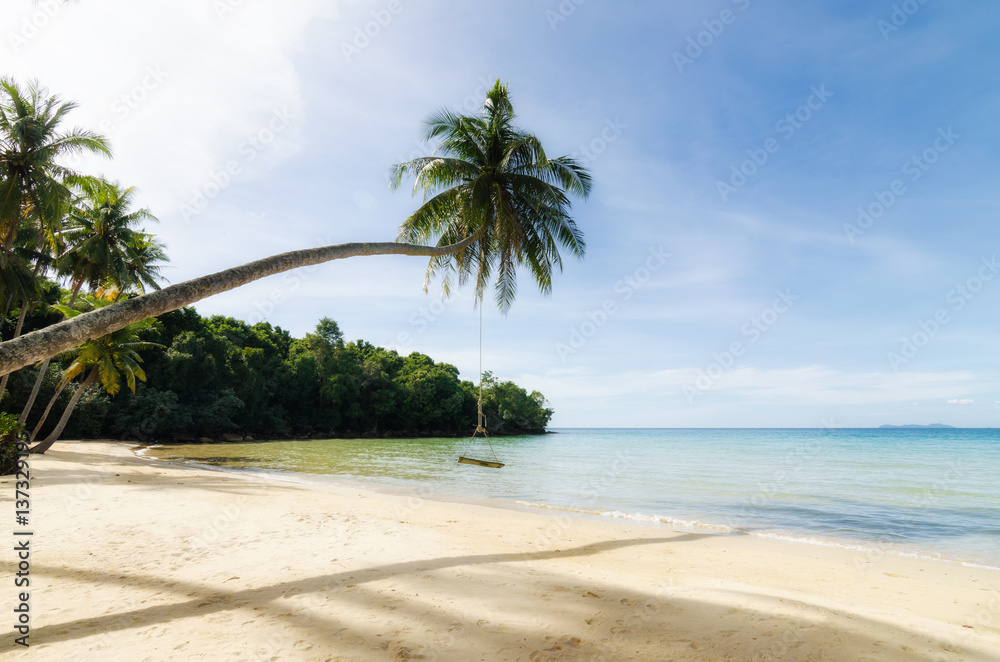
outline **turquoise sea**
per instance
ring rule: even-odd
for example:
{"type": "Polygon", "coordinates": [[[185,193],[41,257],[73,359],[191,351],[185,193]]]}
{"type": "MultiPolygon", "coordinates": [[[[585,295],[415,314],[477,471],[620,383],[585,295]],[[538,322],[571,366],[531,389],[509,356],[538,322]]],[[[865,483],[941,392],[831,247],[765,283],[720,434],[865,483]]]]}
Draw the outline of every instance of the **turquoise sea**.
{"type": "MultiPolygon", "coordinates": [[[[855,549],[861,559],[875,559],[884,554],[940,558],[1000,569],[1000,430],[984,429],[557,429],[552,435],[496,438],[492,443],[505,468],[493,469],[456,463],[469,439],[350,439],[154,446],[141,451],[144,456],[309,483],[361,484],[375,489],[434,498],[468,500],[589,517],[616,518],[655,526],[772,538],[855,549]]],[[[477,441],[468,455],[492,460],[489,448],[477,441]]]]}

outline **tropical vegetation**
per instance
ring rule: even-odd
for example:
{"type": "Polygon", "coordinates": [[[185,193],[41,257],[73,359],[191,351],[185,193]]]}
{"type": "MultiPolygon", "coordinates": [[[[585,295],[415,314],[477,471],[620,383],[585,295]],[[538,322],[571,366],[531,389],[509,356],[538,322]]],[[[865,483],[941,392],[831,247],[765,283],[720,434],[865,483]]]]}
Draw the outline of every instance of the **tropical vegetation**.
{"type": "MultiPolygon", "coordinates": [[[[476,422],[478,385],[460,378],[456,367],[415,352],[405,356],[361,340],[345,341],[337,323],[324,317],[313,332],[299,339],[265,322],[252,324],[224,316],[201,317],[192,307],[165,314],[141,328],[109,334],[104,342],[56,358],[49,367],[38,399],[55,402],[52,411],[73,411],[61,435],[69,438],[120,438],[141,441],[193,442],[203,438],[216,440],[353,436],[446,436],[471,434],[476,422]],[[142,362],[117,364],[115,356],[130,349],[138,351],[142,362]],[[118,372],[117,395],[105,378],[118,372]],[[91,375],[89,384],[70,381],[74,375],[91,375]],[[134,375],[134,392],[128,388],[128,370],[134,375]]],[[[484,374],[484,408],[491,435],[542,433],[553,413],[542,395],[484,374]]],[[[2,410],[20,412],[32,388],[37,368],[14,372],[2,410]]],[[[36,435],[38,439],[52,439],[53,422],[48,422],[36,435]]],[[[43,412],[34,412],[27,422],[29,431],[38,427],[43,412]]]]}
{"type": "MultiPolygon", "coordinates": [[[[441,142],[436,155],[393,166],[393,187],[412,175],[415,193],[424,193],[424,203],[403,223],[396,242],[346,244],[289,252],[160,289],[165,249],[143,226],[157,219],[146,209],[136,207],[136,190],[67,168],[64,157],[82,152],[111,156],[106,138],[92,132],[62,128],[74,104],[62,101],[37,84],[0,79],[0,360],[0,410],[21,414],[6,427],[6,445],[19,434],[39,437],[53,408],[63,414],[36,450],[42,452],[63,434],[185,439],[208,435],[452,434],[466,431],[475,413],[479,387],[459,379],[457,369],[417,353],[405,357],[362,341],[345,342],[334,321],[322,319],[315,333],[297,340],[281,329],[219,317],[205,319],[186,306],[201,299],[289,269],[357,255],[400,254],[430,257],[426,283],[441,273],[446,295],[456,277],[459,285],[473,281],[479,306],[491,281],[497,306],[506,313],[517,294],[517,269],[525,267],[543,293],[551,292],[553,272],[562,266],[561,250],[579,257],[585,252],[582,234],[569,214],[571,194],[584,199],[592,186],[586,169],[569,157],[547,158],[538,138],[517,128],[507,88],[497,80],[476,117],[441,111],[428,120],[427,139],[441,142]],[[39,400],[49,403],[39,416],[34,407],[39,400]]],[[[542,396],[484,374],[481,397],[494,433],[542,431],[551,414],[542,396]]]]}
{"type": "Polygon", "coordinates": [[[444,270],[446,292],[455,271],[461,284],[474,273],[480,299],[490,278],[495,279],[496,300],[502,311],[507,309],[516,295],[516,268],[528,267],[543,293],[551,291],[552,268],[561,267],[559,245],[580,257],[584,249],[580,232],[568,214],[570,193],[584,198],[590,191],[590,178],[585,168],[568,156],[549,160],[536,138],[513,127],[514,115],[506,87],[498,81],[488,94],[480,117],[452,116],[445,111],[429,120],[431,137],[448,136],[450,124],[458,134],[469,134],[468,145],[442,143],[442,156],[400,165],[395,170],[395,181],[412,172],[417,178],[416,188],[433,195],[401,229],[401,238],[426,239],[431,245],[394,242],[342,244],[288,252],[170,286],[80,316],[58,327],[42,329],[30,335],[0,345],[0,374],[5,374],[146,318],[154,317],[264,277],[288,270],[354,256],[399,254],[431,257],[429,276],[444,270]],[[469,164],[447,155],[467,153],[469,164]]]}

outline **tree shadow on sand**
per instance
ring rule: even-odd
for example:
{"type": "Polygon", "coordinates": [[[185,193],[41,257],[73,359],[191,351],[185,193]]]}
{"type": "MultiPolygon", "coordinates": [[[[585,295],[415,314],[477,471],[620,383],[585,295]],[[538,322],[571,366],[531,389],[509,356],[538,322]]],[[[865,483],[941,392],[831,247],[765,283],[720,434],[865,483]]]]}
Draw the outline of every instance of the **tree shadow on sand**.
{"type": "MultiPolygon", "coordinates": [[[[555,572],[541,561],[591,556],[639,546],[672,546],[713,536],[684,534],[655,538],[610,540],[564,550],[455,556],[409,561],[232,591],[132,572],[116,573],[35,564],[32,573],[83,583],[120,583],[124,588],[174,592],[182,601],[32,628],[32,642],[52,644],[154,626],[181,619],[228,619],[234,629],[231,659],[324,659],[531,660],[631,660],[652,645],[660,652],[652,659],[703,660],[805,660],[905,659],[922,662],[961,658],[962,646],[976,641],[937,641],[919,632],[801,602],[752,593],[719,592],[695,595],[689,590],[674,590],[670,576],[651,578],[648,590],[638,592],[569,572],[555,572]],[[453,595],[477,595],[476,609],[449,607],[453,595]],[[404,585],[403,593],[396,593],[387,580],[404,585]],[[544,587],[541,592],[530,593],[527,586],[544,587]]],[[[971,659],[1000,660],[985,653],[971,659]]],[[[194,621],[186,631],[197,631],[194,621]]]]}

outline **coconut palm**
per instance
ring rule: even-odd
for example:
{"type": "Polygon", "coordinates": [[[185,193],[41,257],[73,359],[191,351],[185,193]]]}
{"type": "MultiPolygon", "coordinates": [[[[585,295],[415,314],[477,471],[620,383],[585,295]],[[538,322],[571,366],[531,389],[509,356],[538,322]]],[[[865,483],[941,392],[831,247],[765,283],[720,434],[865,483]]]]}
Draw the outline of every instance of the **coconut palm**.
{"type": "Polygon", "coordinates": [[[146,209],[132,210],[135,188],[121,188],[118,183],[101,180],[91,180],[80,183],[84,194],[80,203],[73,208],[67,220],[67,227],[58,234],[66,248],[56,264],[58,272],[70,278],[72,296],[68,305],[72,305],[82,285],[86,283],[93,292],[101,285],[109,285],[123,291],[140,277],[153,284],[155,280],[142,266],[142,258],[135,253],[139,238],[138,228],[143,222],[157,219],[146,209]]]}
{"type": "Polygon", "coordinates": [[[410,172],[418,177],[417,188],[437,193],[403,224],[400,239],[437,241],[435,246],[398,242],[343,244],[283,253],[171,286],[75,317],[0,345],[0,375],[61,352],[144,319],[153,317],[273,274],[338,259],[364,255],[406,255],[431,257],[430,275],[442,269],[457,271],[460,283],[474,273],[479,297],[495,271],[497,303],[506,311],[516,293],[515,269],[526,264],[544,293],[551,288],[551,267],[561,265],[558,250],[560,244],[579,256],[584,250],[579,229],[568,215],[570,205],[567,193],[585,197],[590,189],[590,178],[585,168],[570,158],[548,159],[535,137],[518,131],[512,124],[514,116],[505,86],[498,83],[487,95],[481,117],[459,117],[443,111],[430,120],[429,137],[443,137],[442,155],[395,167],[397,181],[410,172]],[[447,156],[465,153],[468,158],[447,156]]]}
{"type": "MultiPolygon", "coordinates": [[[[10,251],[0,251],[0,291],[5,301],[3,314],[0,318],[0,322],[6,321],[7,311],[15,299],[19,300],[21,308],[13,333],[13,337],[19,337],[30,308],[43,308],[48,305],[42,295],[41,288],[42,278],[38,275],[42,265],[48,261],[50,256],[36,248],[45,242],[38,241],[38,230],[23,225],[10,251]]],[[[4,395],[9,375],[3,375],[0,379],[0,397],[4,395]]],[[[33,400],[42,381],[38,378],[30,400],[33,400]]],[[[19,419],[18,424],[23,428],[23,420],[19,419]]],[[[48,358],[44,362],[47,369],[48,358]]]]}
{"type": "MultiPolygon", "coordinates": [[[[114,283],[105,278],[105,285],[99,287],[96,292],[99,298],[103,295],[107,300],[115,301],[131,291],[145,292],[147,287],[156,290],[161,289],[157,279],[162,278],[159,263],[166,261],[166,255],[162,243],[146,232],[134,232],[129,239],[127,256],[124,264],[125,278],[124,282],[114,283]]],[[[18,420],[20,425],[25,425],[33,407],[51,359],[47,357],[41,364],[33,387],[18,420]]],[[[55,400],[65,386],[64,382],[47,406],[29,440],[33,440],[39,431],[55,400]]],[[[67,304],[72,307],[78,294],[74,291],[67,304]]]]}
{"type": "MultiPolygon", "coordinates": [[[[42,280],[39,274],[43,266],[49,258],[45,251],[38,249],[46,243],[40,239],[38,230],[24,223],[18,232],[12,246],[5,250],[0,250],[0,300],[5,302],[0,322],[6,321],[6,314],[15,300],[20,300],[20,311],[13,333],[14,338],[20,336],[29,308],[46,305],[42,299],[40,287],[42,280]]],[[[9,375],[3,375],[0,379],[0,399],[5,392],[9,375]]]]}
{"type": "MultiPolygon", "coordinates": [[[[22,281],[26,263],[11,255],[20,230],[27,226],[38,231],[38,251],[54,239],[73,195],[67,184],[86,180],[73,170],[57,162],[60,158],[73,154],[94,153],[110,156],[110,150],[105,138],[93,132],[76,130],[65,132],[60,130],[60,125],[68,113],[76,107],[75,103],[63,102],[33,81],[24,88],[10,78],[0,78],[0,251],[5,255],[0,267],[4,284],[22,281]]],[[[23,304],[13,337],[18,338],[32,295],[23,291],[18,297],[23,304]]],[[[35,261],[34,276],[39,276],[43,269],[43,262],[35,261]]],[[[0,381],[0,398],[6,388],[6,371],[0,381]]]]}
{"type": "Polygon", "coordinates": [[[105,138],[93,132],[77,130],[63,132],[58,128],[68,113],[76,107],[75,103],[61,101],[57,96],[48,96],[48,91],[33,81],[23,88],[10,78],[1,78],[0,83],[0,246],[5,251],[11,246],[18,230],[25,218],[41,228],[56,230],[66,204],[72,194],[66,183],[80,177],[75,171],[56,162],[63,156],[90,152],[110,156],[110,150],[105,138]]]}
{"type": "Polygon", "coordinates": [[[158,281],[164,280],[161,271],[162,265],[167,262],[167,258],[164,245],[151,234],[143,232],[134,233],[129,244],[129,258],[125,265],[126,274],[125,289],[129,289],[144,293],[149,289],[156,290],[162,289],[158,281]]]}
{"type": "MultiPolygon", "coordinates": [[[[67,358],[73,357],[73,361],[66,370],[46,413],[51,410],[51,405],[68,383],[86,371],[87,376],[74,393],[55,428],[45,440],[30,450],[35,453],[43,453],[51,447],[63,432],[75,408],[84,394],[99,381],[110,395],[116,395],[124,383],[134,393],[137,381],[146,381],[145,373],[139,365],[142,361],[138,351],[162,347],[155,343],[140,341],[138,333],[155,322],[151,318],[130,325],[100,338],[83,344],[67,353],[67,358]]],[[[44,415],[32,435],[37,434],[44,422],[44,415]]],[[[67,313],[72,314],[71,309],[64,309],[67,313]]]]}
{"type": "MultiPolygon", "coordinates": [[[[38,250],[38,245],[42,243],[37,230],[25,224],[21,227],[15,240],[9,250],[0,250],[0,300],[5,302],[3,313],[0,317],[0,325],[5,321],[6,315],[14,301],[36,300],[40,298],[38,270],[32,266],[44,263],[49,256],[38,250]]],[[[19,321],[24,322],[22,317],[19,321]]]]}
{"type": "Polygon", "coordinates": [[[498,81],[488,93],[480,116],[463,116],[443,109],[429,119],[426,140],[442,139],[436,154],[393,166],[391,186],[398,189],[404,176],[415,176],[414,193],[424,191],[425,203],[403,222],[398,238],[404,241],[448,245],[472,235],[479,239],[474,245],[430,259],[424,289],[436,273],[444,272],[444,293],[450,291],[450,276],[457,272],[459,285],[474,277],[477,300],[481,300],[495,273],[495,301],[504,313],[516,297],[516,273],[518,265],[526,265],[543,293],[551,292],[553,269],[562,266],[559,246],[582,258],[585,248],[582,234],[569,214],[570,202],[567,193],[586,198],[592,185],[588,172],[571,157],[548,159],[538,138],[515,127],[515,115],[506,87],[498,81]]]}

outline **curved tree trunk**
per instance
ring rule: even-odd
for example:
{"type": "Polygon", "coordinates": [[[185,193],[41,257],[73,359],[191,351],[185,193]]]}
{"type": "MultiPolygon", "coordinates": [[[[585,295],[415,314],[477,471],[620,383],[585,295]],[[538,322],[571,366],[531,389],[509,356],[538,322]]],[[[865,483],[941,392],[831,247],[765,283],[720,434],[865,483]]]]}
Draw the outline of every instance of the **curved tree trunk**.
{"type": "Polygon", "coordinates": [[[35,427],[31,433],[28,439],[29,444],[33,442],[40,432],[52,408],[65,388],[68,382],[60,382],[54,394],[47,405],[35,427]]]}
{"type": "Polygon", "coordinates": [[[38,394],[51,360],[50,358],[46,358],[41,365],[29,397],[18,420],[19,425],[24,426],[26,423],[38,394]]]}
{"type": "Polygon", "coordinates": [[[97,381],[98,375],[98,367],[93,368],[84,381],[78,388],[72,397],[55,428],[45,440],[28,451],[32,453],[42,454],[48,450],[58,439],[62,432],[65,428],[76,406],[83,395],[97,381]]]}
{"type": "MultiPolygon", "coordinates": [[[[37,378],[27,405],[19,418],[19,424],[24,425],[32,407],[45,372],[49,364],[50,357],[46,357],[43,367],[37,378]]],[[[26,315],[28,304],[26,299],[22,304],[21,312],[13,335],[13,339],[17,339],[20,335],[26,315]]],[[[3,398],[10,373],[6,373],[0,379],[0,401],[3,398]]],[[[8,299],[4,310],[3,317],[5,319],[8,310],[13,300],[13,294],[8,299]]],[[[41,262],[36,263],[33,274],[37,278],[42,268],[41,262]]],[[[38,249],[41,250],[44,244],[44,238],[40,237],[38,243],[38,249]]]]}
{"type": "MultiPolygon", "coordinates": [[[[32,409],[38,393],[51,360],[51,357],[47,357],[43,362],[35,381],[30,395],[26,403],[18,420],[19,425],[25,425],[32,409]]],[[[29,440],[29,444],[33,440],[38,431],[48,414],[54,401],[54,398],[49,404],[29,440]]],[[[67,305],[71,308],[77,297],[80,287],[80,283],[72,288],[72,295],[67,305]]],[[[55,398],[57,397],[65,387],[65,383],[56,390],[55,398]]],[[[4,375],[2,379],[5,385],[8,375],[4,375]]],[[[20,335],[16,333],[15,338],[20,335]]]]}
{"type": "Polygon", "coordinates": [[[455,244],[441,247],[434,247],[392,242],[370,243],[351,243],[289,252],[273,256],[164,288],[158,291],[115,303],[0,344],[0,375],[5,375],[24,366],[55,355],[144,319],[154,317],[265,277],[297,268],[355,256],[372,255],[404,255],[434,257],[458,252],[479,240],[486,230],[485,224],[477,233],[455,244]]]}
{"type": "Polygon", "coordinates": [[[67,303],[67,307],[72,307],[78,295],[80,289],[82,285],[82,281],[74,285],[71,290],[71,297],[67,303]]]}
{"type": "MultiPolygon", "coordinates": [[[[17,339],[20,335],[26,315],[28,306],[28,302],[26,301],[22,303],[20,314],[13,335],[13,339],[17,339]]],[[[6,387],[11,370],[0,377],[0,399],[1,401],[5,393],[6,387]]]]}

